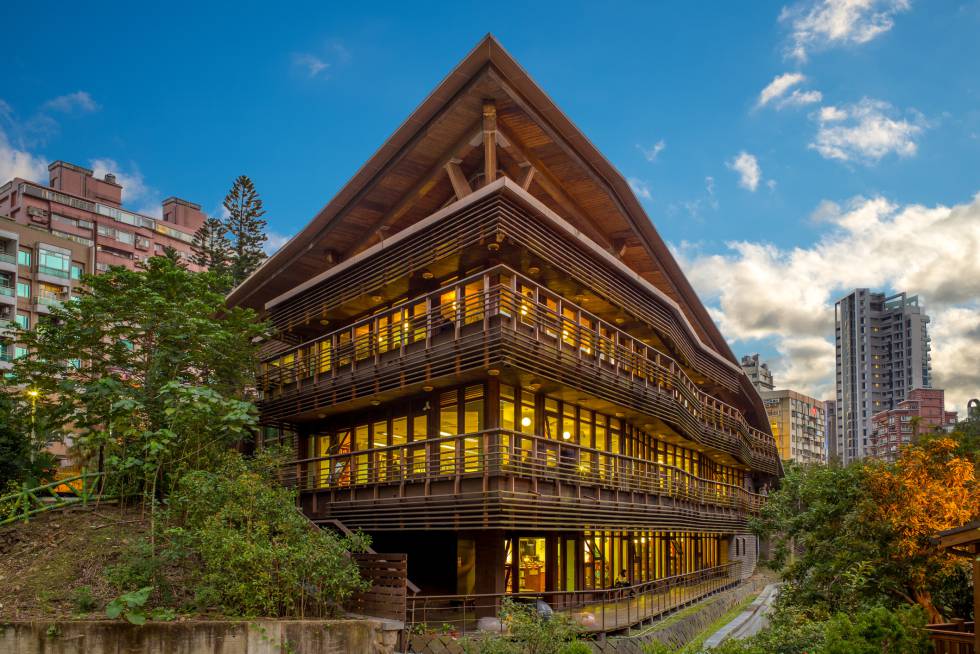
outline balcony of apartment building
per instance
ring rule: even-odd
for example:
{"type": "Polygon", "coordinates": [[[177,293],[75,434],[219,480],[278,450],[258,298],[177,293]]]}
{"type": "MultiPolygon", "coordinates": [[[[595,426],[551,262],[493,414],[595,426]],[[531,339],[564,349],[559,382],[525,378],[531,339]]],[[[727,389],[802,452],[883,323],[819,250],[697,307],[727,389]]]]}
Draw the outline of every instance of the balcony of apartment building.
{"type": "Polygon", "coordinates": [[[775,473],[778,463],[773,437],[750,426],[739,410],[708,393],[671,357],[512,269],[501,265],[467,277],[265,359],[259,379],[263,417],[270,420],[307,420],[324,413],[342,411],[367,400],[449,379],[476,378],[504,373],[559,384],[647,416],[648,420],[661,422],[705,448],[716,449],[753,468],[775,473]]]}
{"type": "Polygon", "coordinates": [[[0,272],[5,272],[15,274],[17,273],[17,265],[18,237],[16,233],[0,230],[0,272]]]}
{"type": "Polygon", "coordinates": [[[11,309],[15,308],[17,303],[16,283],[17,277],[15,272],[0,270],[0,308],[7,307],[11,309]]]}
{"type": "Polygon", "coordinates": [[[67,282],[63,284],[54,284],[44,281],[37,282],[37,293],[33,298],[33,310],[38,313],[48,314],[52,306],[59,306],[70,299],[70,286],[67,282]]]}

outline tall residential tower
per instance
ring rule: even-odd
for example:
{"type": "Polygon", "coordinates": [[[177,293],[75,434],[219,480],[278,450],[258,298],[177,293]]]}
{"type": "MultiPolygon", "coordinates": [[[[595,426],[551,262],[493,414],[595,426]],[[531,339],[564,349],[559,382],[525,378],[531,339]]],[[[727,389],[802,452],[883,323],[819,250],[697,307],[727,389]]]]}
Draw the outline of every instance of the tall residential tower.
{"type": "Polygon", "coordinates": [[[923,313],[916,296],[909,296],[904,292],[889,296],[864,289],[857,289],[838,301],[835,305],[837,434],[837,454],[844,464],[865,457],[870,451],[871,418],[874,414],[894,408],[914,388],[929,388],[931,384],[928,327],[929,317],[923,313]]]}

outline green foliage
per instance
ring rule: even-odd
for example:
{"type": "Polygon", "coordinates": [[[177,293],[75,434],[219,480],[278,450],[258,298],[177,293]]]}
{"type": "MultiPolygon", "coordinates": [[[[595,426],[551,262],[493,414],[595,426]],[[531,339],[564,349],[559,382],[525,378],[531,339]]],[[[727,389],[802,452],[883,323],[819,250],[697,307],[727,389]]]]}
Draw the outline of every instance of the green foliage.
{"type": "Polygon", "coordinates": [[[518,603],[505,598],[500,613],[501,622],[506,626],[507,633],[499,635],[487,635],[464,639],[463,645],[467,654],[574,654],[578,651],[574,648],[585,643],[576,643],[578,628],[567,615],[556,613],[547,618],[540,615],[533,605],[518,603]]]}
{"type": "Polygon", "coordinates": [[[97,603],[92,590],[91,586],[81,586],[74,589],[72,596],[73,603],[76,611],[80,613],[88,613],[96,609],[97,603]]]}
{"type": "Polygon", "coordinates": [[[189,554],[195,568],[195,594],[199,607],[216,606],[228,614],[250,616],[294,616],[305,617],[330,614],[354,592],[363,588],[356,565],[348,555],[353,551],[362,551],[368,543],[365,536],[342,538],[329,531],[317,529],[296,509],[296,495],[269,476],[281,457],[265,451],[253,462],[247,462],[239,454],[229,452],[213,471],[191,471],[182,477],[170,499],[165,536],[167,547],[189,554]]]}
{"type": "Polygon", "coordinates": [[[643,644],[642,648],[643,654],[675,654],[678,650],[676,648],[657,640],[643,644]]]}
{"type": "MultiPolygon", "coordinates": [[[[57,307],[31,331],[18,331],[15,338],[28,348],[28,355],[15,360],[12,383],[39,390],[36,420],[54,438],[73,434],[78,457],[108,471],[117,492],[159,499],[184,470],[205,467],[232,442],[250,438],[256,418],[245,389],[252,387],[256,362],[255,339],[266,332],[251,310],[225,308],[223,294],[214,290],[217,277],[211,273],[192,273],[167,257],[153,257],[137,271],[114,267],[102,275],[86,276],[78,300],[57,307]]],[[[30,407],[22,393],[13,388],[5,393],[17,414],[29,415],[30,407]]]]}
{"type": "Polygon", "coordinates": [[[926,614],[920,607],[906,606],[893,611],[879,606],[852,616],[844,613],[837,613],[827,625],[822,654],[879,654],[885,652],[892,654],[927,654],[932,651],[928,635],[923,628],[926,623],[926,614]]]}
{"type": "Polygon", "coordinates": [[[193,256],[191,260],[195,264],[221,277],[222,289],[230,284],[230,278],[226,282],[224,278],[230,274],[231,245],[227,237],[227,227],[220,219],[208,216],[195,235],[192,245],[193,256]]]}
{"type": "Polygon", "coordinates": [[[172,621],[176,616],[174,610],[167,608],[156,608],[150,609],[146,606],[153,590],[153,586],[146,586],[138,590],[123,594],[109,602],[106,607],[106,615],[111,619],[123,618],[134,625],[143,625],[150,619],[157,621],[172,621]]]}
{"type": "Polygon", "coordinates": [[[262,200],[249,177],[243,175],[236,178],[223,204],[228,213],[224,223],[231,241],[230,271],[232,286],[237,286],[263,262],[265,258],[263,247],[267,238],[264,231],[267,222],[260,218],[265,214],[262,200]]]}
{"type": "MultiPolygon", "coordinates": [[[[44,449],[47,439],[46,424],[35,424],[35,438],[31,439],[30,403],[25,394],[14,391],[8,394],[0,394],[0,496],[17,489],[23,484],[33,487],[43,485],[53,480],[57,462],[44,449]]],[[[0,506],[0,516],[5,515],[4,509],[0,506]]]]}
{"type": "Polygon", "coordinates": [[[562,646],[559,651],[559,654],[593,654],[592,648],[586,643],[582,641],[572,641],[562,646]]]}

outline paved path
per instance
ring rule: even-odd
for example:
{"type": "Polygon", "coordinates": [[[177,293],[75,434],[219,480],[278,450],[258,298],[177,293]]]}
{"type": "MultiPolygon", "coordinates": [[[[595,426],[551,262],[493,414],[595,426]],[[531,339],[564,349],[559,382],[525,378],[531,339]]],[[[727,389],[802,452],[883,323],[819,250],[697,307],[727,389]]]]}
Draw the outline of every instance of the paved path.
{"type": "Polygon", "coordinates": [[[730,639],[740,639],[747,638],[759,632],[768,622],[767,616],[771,609],[772,603],[778,593],[779,584],[768,584],[750,606],[731,621],[706,639],[703,645],[704,649],[708,649],[718,646],[724,641],[730,639]]]}

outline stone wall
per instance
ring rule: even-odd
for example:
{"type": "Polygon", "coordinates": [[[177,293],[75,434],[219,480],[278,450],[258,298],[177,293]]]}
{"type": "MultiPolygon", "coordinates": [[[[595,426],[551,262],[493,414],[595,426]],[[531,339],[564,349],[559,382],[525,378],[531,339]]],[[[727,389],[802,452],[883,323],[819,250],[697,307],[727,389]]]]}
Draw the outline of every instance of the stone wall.
{"type": "Polygon", "coordinates": [[[722,616],[749,596],[760,591],[765,581],[755,578],[734,588],[704,600],[697,605],[697,609],[678,618],[667,617],[661,623],[655,623],[646,629],[628,636],[612,637],[591,643],[594,652],[601,654],[642,654],[644,645],[653,641],[658,641],[674,646],[681,646],[689,642],[722,616]]]}
{"type": "Polygon", "coordinates": [[[0,623],[0,652],[7,654],[121,654],[135,652],[149,654],[393,654],[401,624],[369,619],[351,620],[282,620],[151,622],[139,627],[120,621],[57,621],[0,623]]]}

